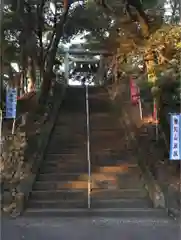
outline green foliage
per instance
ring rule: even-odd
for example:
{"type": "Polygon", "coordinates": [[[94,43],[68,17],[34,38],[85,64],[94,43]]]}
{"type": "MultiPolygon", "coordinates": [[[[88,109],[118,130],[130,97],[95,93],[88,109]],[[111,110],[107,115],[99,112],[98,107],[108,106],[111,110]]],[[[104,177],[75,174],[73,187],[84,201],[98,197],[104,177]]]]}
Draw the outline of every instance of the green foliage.
{"type": "Polygon", "coordinates": [[[179,113],[180,111],[180,94],[181,96],[180,82],[178,78],[176,81],[172,81],[171,79],[168,79],[164,84],[160,85],[160,90],[158,102],[158,110],[159,108],[158,114],[161,126],[166,135],[169,141],[169,128],[170,130],[169,123],[169,113],[179,113]]]}

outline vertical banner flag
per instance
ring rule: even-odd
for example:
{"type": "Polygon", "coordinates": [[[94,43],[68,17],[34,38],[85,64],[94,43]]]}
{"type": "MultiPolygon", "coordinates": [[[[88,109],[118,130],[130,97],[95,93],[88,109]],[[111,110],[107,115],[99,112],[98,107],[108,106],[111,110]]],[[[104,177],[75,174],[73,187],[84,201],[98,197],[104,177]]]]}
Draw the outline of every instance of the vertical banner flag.
{"type": "Polygon", "coordinates": [[[181,160],[181,114],[171,114],[170,117],[170,160],[181,160]]]}
{"type": "Polygon", "coordinates": [[[153,106],[153,119],[156,124],[160,123],[159,122],[158,115],[158,111],[157,106],[156,99],[154,99],[153,106]]]}
{"type": "Polygon", "coordinates": [[[6,90],[6,117],[7,119],[16,118],[16,113],[17,97],[17,89],[15,88],[9,88],[9,86],[6,90]]]}
{"type": "Polygon", "coordinates": [[[135,105],[139,103],[139,97],[140,99],[139,93],[139,89],[135,82],[133,78],[130,78],[130,86],[131,100],[132,104],[135,105]]]}
{"type": "Polygon", "coordinates": [[[153,120],[156,121],[157,121],[157,108],[156,101],[154,99],[153,108],[153,120]]]}

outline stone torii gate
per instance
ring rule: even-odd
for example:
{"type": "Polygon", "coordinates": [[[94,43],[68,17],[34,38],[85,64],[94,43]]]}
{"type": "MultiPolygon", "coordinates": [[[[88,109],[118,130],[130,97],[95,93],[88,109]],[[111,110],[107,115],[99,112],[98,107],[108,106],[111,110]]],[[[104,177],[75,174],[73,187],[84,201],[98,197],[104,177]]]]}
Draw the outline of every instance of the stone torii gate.
{"type": "Polygon", "coordinates": [[[113,54],[109,52],[104,50],[94,50],[92,51],[88,50],[74,49],[71,49],[67,50],[61,50],[58,52],[59,54],[64,56],[65,73],[64,74],[66,80],[66,84],[68,84],[69,79],[70,61],[72,61],[75,63],[95,64],[97,63],[99,64],[99,68],[97,73],[98,75],[97,80],[98,78],[98,80],[97,84],[101,84],[103,82],[104,72],[104,57],[112,55],[113,54]],[[100,56],[99,59],[94,59],[90,57],[94,57],[92,56],[100,56]],[[88,58],[89,56],[90,58],[88,58]]]}

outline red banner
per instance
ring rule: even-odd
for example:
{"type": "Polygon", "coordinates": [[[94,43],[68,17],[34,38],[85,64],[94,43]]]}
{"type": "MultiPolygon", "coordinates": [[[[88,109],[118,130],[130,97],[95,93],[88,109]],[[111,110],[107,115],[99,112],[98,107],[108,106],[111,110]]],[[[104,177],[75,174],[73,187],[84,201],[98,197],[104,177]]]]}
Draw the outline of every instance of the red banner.
{"type": "Polygon", "coordinates": [[[158,118],[157,105],[155,100],[154,99],[153,110],[153,119],[155,123],[159,123],[158,118]]]}
{"type": "Polygon", "coordinates": [[[139,92],[139,88],[136,84],[133,78],[130,78],[130,87],[131,101],[133,105],[134,105],[138,104],[140,96],[139,92]]]}

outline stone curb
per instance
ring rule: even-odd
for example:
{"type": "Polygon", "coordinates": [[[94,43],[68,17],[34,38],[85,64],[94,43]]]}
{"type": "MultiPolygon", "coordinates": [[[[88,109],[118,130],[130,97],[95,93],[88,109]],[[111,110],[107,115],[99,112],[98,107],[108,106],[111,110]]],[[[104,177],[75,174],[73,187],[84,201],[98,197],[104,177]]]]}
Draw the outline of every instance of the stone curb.
{"type": "MultiPolygon", "coordinates": [[[[175,194],[173,194],[175,193],[169,194],[169,189],[165,190],[156,178],[155,180],[155,178],[149,169],[148,166],[146,166],[144,159],[140,158],[139,157],[138,162],[139,166],[141,170],[143,178],[145,183],[145,187],[147,190],[149,194],[149,196],[153,204],[154,208],[160,208],[158,207],[165,209],[169,216],[174,217],[172,218],[176,219],[180,218],[180,212],[178,208],[176,208],[176,203],[175,194]]],[[[135,135],[130,134],[130,138],[136,142],[136,140],[135,135]]],[[[141,153],[140,148],[141,147],[137,145],[137,150],[138,148],[139,153],[141,153]]],[[[128,126],[125,121],[125,125],[128,129],[128,126]]]]}
{"type": "Polygon", "coordinates": [[[157,207],[165,208],[166,204],[165,203],[165,198],[163,193],[159,185],[150,171],[144,162],[144,159],[138,159],[139,166],[142,172],[143,178],[145,183],[145,187],[147,190],[149,194],[149,196],[153,204],[154,208],[159,208],[157,207]]]}
{"type": "MultiPolygon", "coordinates": [[[[167,212],[175,218],[180,218],[181,216],[181,210],[180,212],[181,206],[181,193],[178,191],[174,189],[170,186],[163,186],[161,182],[160,181],[160,186],[164,194],[165,198],[165,207],[167,210],[167,212]],[[180,206],[180,210],[179,208],[180,206]]],[[[160,134],[162,135],[161,138],[164,143],[168,149],[167,149],[169,154],[169,147],[167,142],[166,141],[164,134],[160,125],[158,126],[159,128],[160,134]]]]}
{"type": "MultiPolygon", "coordinates": [[[[160,207],[165,208],[165,198],[163,193],[159,185],[152,174],[144,163],[144,159],[140,159],[142,158],[138,159],[138,164],[140,169],[142,173],[142,177],[143,177],[145,183],[145,187],[147,190],[150,198],[155,208],[160,207]]],[[[132,122],[130,120],[129,116],[125,110],[121,109],[119,109],[122,113],[124,117],[124,123],[125,127],[127,130],[128,138],[136,143],[135,133],[129,131],[131,125],[132,128],[137,129],[137,126],[132,122]]],[[[137,145],[137,150],[139,151],[139,155],[141,153],[140,150],[140,146],[137,145]]]]}
{"type": "MultiPolygon", "coordinates": [[[[147,190],[149,194],[149,196],[153,204],[154,208],[159,208],[157,207],[165,208],[165,198],[163,193],[159,185],[155,179],[151,172],[146,165],[144,161],[144,159],[140,158],[138,160],[138,164],[141,170],[143,178],[145,183],[145,187],[147,190]]],[[[136,141],[135,134],[131,133],[130,134],[130,139],[135,141],[136,144],[136,141]]],[[[141,153],[140,148],[141,147],[137,145],[138,154],[139,153],[141,153]]],[[[125,120],[125,125],[128,130],[128,125],[126,121],[125,120]]],[[[125,112],[123,113],[128,116],[125,117],[129,118],[128,114],[125,112]]],[[[130,122],[131,126],[132,125],[134,124],[130,122]]],[[[136,126],[135,127],[136,129],[136,126]]]]}
{"type": "Polygon", "coordinates": [[[45,124],[41,133],[39,137],[39,141],[37,153],[35,158],[33,162],[32,171],[32,175],[31,175],[22,181],[18,186],[19,193],[17,194],[16,199],[16,207],[15,212],[11,213],[11,217],[15,217],[20,216],[23,212],[25,208],[27,202],[32,191],[34,183],[36,179],[39,169],[44,158],[47,147],[52,133],[54,128],[56,119],[58,115],[60,107],[65,95],[66,89],[66,87],[64,87],[60,95],[61,97],[58,96],[58,100],[55,105],[52,109],[50,113],[50,117],[49,121],[45,124]],[[47,129],[46,130],[46,131],[43,130],[47,129]]]}
{"type": "Polygon", "coordinates": [[[171,190],[170,188],[169,190],[169,186],[166,188],[165,188],[160,184],[162,190],[165,197],[165,207],[169,215],[174,217],[175,219],[179,219],[181,217],[181,213],[178,205],[177,200],[178,198],[180,202],[180,197],[179,199],[180,194],[176,191],[171,190]]]}
{"type": "Polygon", "coordinates": [[[158,181],[153,175],[146,164],[145,165],[144,159],[139,159],[139,164],[142,171],[144,175],[144,179],[145,179],[147,183],[147,187],[146,188],[148,189],[151,200],[153,201],[154,207],[161,207],[165,209],[169,216],[174,217],[172,218],[176,219],[180,218],[180,211],[178,208],[177,199],[181,199],[179,198],[180,194],[178,192],[174,191],[172,191],[170,187],[168,185],[166,186],[162,185],[164,184],[158,181]]]}
{"type": "MultiPolygon", "coordinates": [[[[154,208],[155,207],[159,207],[164,208],[168,215],[174,217],[176,220],[176,218],[180,218],[181,214],[179,209],[174,206],[176,206],[175,201],[176,203],[175,194],[170,192],[168,188],[166,189],[165,190],[159,182],[159,181],[155,179],[155,178],[149,169],[146,165],[144,159],[141,158],[137,160],[141,171],[143,175],[144,180],[146,184],[145,188],[146,188],[149,194],[150,199],[152,200],[154,208]]],[[[125,116],[125,128],[127,128],[128,131],[129,129],[128,125],[129,127],[131,124],[134,129],[138,129],[132,121],[131,123],[129,116],[126,111],[124,111],[121,107],[117,107],[117,103],[113,103],[113,107],[114,105],[116,107],[116,111],[122,112],[125,116]],[[126,120],[127,118],[128,122],[126,120]]],[[[135,133],[131,133],[133,132],[127,131],[128,134],[130,139],[134,141],[136,143],[135,133]]],[[[137,145],[137,148],[140,152],[140,146],[137,145]]]]}
{"type": "Polygon", "coordinates": [[[153,203],[153,206],[156,208],[160,207],[165,209],[169,216],[174,218],[175,219],[181,218],[180,217],[180,212],[178,208],[175,206],[177,205],[176,202],[175,194],[178,194],[169,192],[169,187],[165,189],[160,182],[156,179],[155,178],[149,169],[146,165],[143,158],[138,160],[143,176],[145,183],[146,181],[146,186],[145,186],[149,193],[149,196],[153,203]]]}

